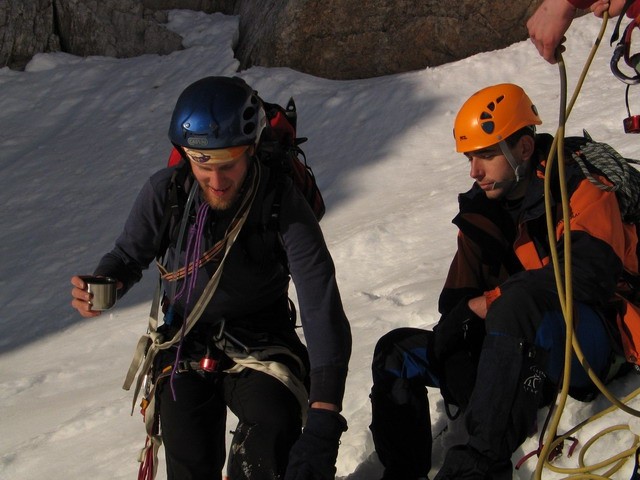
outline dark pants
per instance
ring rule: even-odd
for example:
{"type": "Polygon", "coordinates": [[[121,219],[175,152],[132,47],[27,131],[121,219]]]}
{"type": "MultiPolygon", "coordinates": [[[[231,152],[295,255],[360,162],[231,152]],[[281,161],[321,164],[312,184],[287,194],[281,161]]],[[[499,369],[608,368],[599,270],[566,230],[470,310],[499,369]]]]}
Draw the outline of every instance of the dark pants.
{"type": "MultiPolygon", "coordinates": [[[[407,328],[395,330],[382,337],[376,346],[372,366],[374,384],[371,391],[372,411],[371,429],[377,453],[385,468],[385,479],[413,479],[427,476],[431,466],[431,435],[425,386],[440,387],[446,375],[446,383],[468,384],[468,394],[462,390],[460,402],[465,411],[465,424],[470,438],[468,446],[479,458],[467,458],[457,450],[449,452],[439,478],[476,478],[464,470],[485,469],[477,478],[501,478],[487,473],[494,466],[503,473],[512,453],[529,435],[542,399],[542,387],[548,380],[559,381],[564,353],[565,325],[555,293],[529,288],[509,290],[493,304],[484,323],[487,333],[482,342],[482,348],[476,358],[456,352],[444,362],[434,360],[432,350],[434,332],[407,328]]],[[[576,321],[577,337],[592,368],[602,378],[606,375],[612,356],[612,342],[601,316],[587,305],[579,305],[576,321]]],[[[580,365],[573,365],[570,383],[577,393],[593,392],[593,386],[580,365]]]]}
{"type": "Polygon", "coordinates": [[[433,339],[433,332],[409,328],[401,328],[388,333],[379,340],[375,348],[372,366],[374,383],[371,391],[372,413],[371,429],[377,454],[385,469],[384,480],[411,480],[421,477],[426,477],[431,467],[431,436],[429,408],[425,386],[439,386],[429,348],[433,339]]]}
{"type": "Polygon", "coordinates": [[[292,393],[278,380],[266,374],[248,369],[238,374],[219,374],[203,376],[195,372],[175,374],[174,385],[176,396],[174,400],[168,378],[159,386],[158,396],[162,438],[165,449],[168,480],[211,480],[220,478],[225,461],[225,442],[226,410],[227,406],[239,419],[230,448],[227,474],[231,480],[272,480],[282,478],[286,468],[290,448],[301,433],[300,406],[292,393]]]}

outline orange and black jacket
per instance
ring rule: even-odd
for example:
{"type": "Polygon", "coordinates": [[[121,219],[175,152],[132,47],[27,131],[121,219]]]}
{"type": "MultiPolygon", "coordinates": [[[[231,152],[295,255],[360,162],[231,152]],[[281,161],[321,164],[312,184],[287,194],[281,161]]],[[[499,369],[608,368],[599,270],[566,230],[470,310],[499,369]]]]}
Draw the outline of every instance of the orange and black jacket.
{"type": "MultiPolygon", "coordinates": [[[[544,177],[546,160],[552,138],[546,134],[538,134],[536,141],[536,164],[532,166],[532,178],[521,204],[516,207],[499,200],[489,200],[481,189],[475,185],[467,192],[459,196],[460,211],[452,222],[459,227],[457,251],[451,265],[439,302],[439,312],[445,316],[462,300],[481,295],[485,296],[488,305],[505,291],[519,284],[541,286],[557,291],[548,241],[544,196],[544,177]]],[[[569,153],[565,171],[569,198],[571,242],[572,280],[574,300],[598,307],[609,305],[621,287],[624,274],[638,274],[637,235],[636,226],[623,223],[615,193],[599,189],[585,178],[578,165],[572,162],[569,153]]],[[[564,235],[565,231],[556,171],[552,187],[552,212],[554,212],[555,237],[561,266],[563,265],[564,235]]]]}

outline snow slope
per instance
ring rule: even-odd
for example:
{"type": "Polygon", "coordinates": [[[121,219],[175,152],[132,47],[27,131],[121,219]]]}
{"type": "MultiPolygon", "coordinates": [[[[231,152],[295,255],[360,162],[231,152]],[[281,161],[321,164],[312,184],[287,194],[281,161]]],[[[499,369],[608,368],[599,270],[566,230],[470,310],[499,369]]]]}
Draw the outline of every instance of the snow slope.
{"type": "MultiPolygon", "coordinates": [[[[22,73],[0,68],[0,329],[0,478],[10,480],[91,478],[95,480],[132,479],[137,473],[136,455],[145,438],[140,415],[129,416],[132,395],[120,388],[138,337],[145,331],[155,273],[151,272],[112,311],[96,319],[84,320],[69,307],[70,276],[90,272],[119,232],[135,195],[147,176],[165,164],[170,148],[166,133],[173,104],[184,87],[205,75],[235,75],[238,65],[231,50],[238,33],[238,18],[173,10],[168,27],[184,36],[184,50],[165,56],[149,55],[128,59],[97,57],[81,58],[62,53],[37,55],[22,73]]],[[[254,68],[238,73],[267,100],[284,103],[294,95],[299,111],[299,135],[310,137],[305,149],[329,207],[322,225],[336,264],[345,308],[353,328],[354,346],[343,413],[351,425],[344,435],[337,466],[340,480],[372,480],[381,474],[369,432],[370,360],[377,339],[395,326],[431,327],[437,320],[437,298],[454,251],[456,231],[450,221],[457,211],[457,194],[471,186],[465,159],[454,152],[451,130],[454,116],[463,101],[476,90],[493,83],[514,82],[524,87],[535,102],[545,123],[540,130],[554,133],[558,121],[559,69],[544,62],[528,41],[501,50],[480,54],[451,64],[398,75],[355,81],[336,81],[313,77],[285,68],[254,68]]],[[[567,134],[579,134],[585,127],[594,138],[608,141],[627,156],[638,157],[638,137],[623,134],[624,86],[610,74],[607,33],[569,122],[567,134]]],[[[578,19],[568,33],[566,58],[571,92],[600,26],[592,16],[578,19]]],[[[560,426],[561,432],[608,405],[602,398],[588,404],[569,401],[560,426]]],[[[623,431],[598,442],[588,460],[623,450],[632,437],[623,431]]],[[[580,432],[582,444],[604,425],[636,423],[619,411],[580,432]]],[[[429,393],[435,434],[447,425],[438,391],[429,393]]],[[[638,387],[637,375],[613,384],[616,394],[625,394],[638,387]]],[[[434,467],[439,466],[450,435],[441,436],[434,447],[434,467]]],[[[529,479],[536,463],[530,459],[514,478],[529,479]]],[[[514,456],[514,461],[537,446],[537,439],[529,439],[514,456]]],[[[629,464],[613,478],[630,478],[629,464]]],[[[631,108],[640,108],[634,89],[631,108]]],[[[544,478],[561,478],[548,471],[544,478]]],[[[575,458],[561,460],[575,466],[575,458]]]]}

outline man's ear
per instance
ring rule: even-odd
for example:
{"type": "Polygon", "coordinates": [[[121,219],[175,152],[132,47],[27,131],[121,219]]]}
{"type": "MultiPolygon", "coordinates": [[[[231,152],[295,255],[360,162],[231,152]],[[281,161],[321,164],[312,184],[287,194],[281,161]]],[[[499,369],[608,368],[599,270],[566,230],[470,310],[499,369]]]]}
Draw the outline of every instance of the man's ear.
{"type": "Polygon", "coordinates": [[[517,146],[520,151],[521,157],[523,163],[528,162],[531,158],[535,150],[535,141],[533,137],[529,135],[523,135],[520,139],[517,146]]]}

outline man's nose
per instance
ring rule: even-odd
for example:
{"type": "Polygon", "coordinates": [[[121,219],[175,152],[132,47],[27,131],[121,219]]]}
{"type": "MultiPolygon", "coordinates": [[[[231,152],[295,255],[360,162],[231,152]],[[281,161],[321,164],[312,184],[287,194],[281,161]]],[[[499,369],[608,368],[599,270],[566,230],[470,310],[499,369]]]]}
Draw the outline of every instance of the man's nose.
{"type": "Polygon", "coordinates": [[[470,170],[470,177],[475,179],[480,177],[481,175],[482,177],[482,171],[480,162],[474,157],[471,157],[470,162],[469,160],[470,170]]]}
{"type": "Polygon", "coordinates": [[[224,175],[220,172],[214,170],[210,172],[209,177],[209,184],[212,188],[216,189],[220,189],[224,187],[223,182],[224,184],[224,175]]]}

